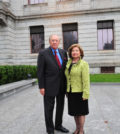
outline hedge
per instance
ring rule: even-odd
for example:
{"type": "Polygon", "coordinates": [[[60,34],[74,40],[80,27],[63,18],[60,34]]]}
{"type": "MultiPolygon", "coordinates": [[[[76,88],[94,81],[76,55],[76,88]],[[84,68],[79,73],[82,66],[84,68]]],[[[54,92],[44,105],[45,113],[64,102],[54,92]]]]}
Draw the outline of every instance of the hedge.
{"type": "Polygon", "coordinates": [[[32,78],[37,78],[37,68],[36,66],[28,65],[2,65],[4,66],[0,66],[0,85],[9,83],[14,82],[25,79],[32,78]]]}

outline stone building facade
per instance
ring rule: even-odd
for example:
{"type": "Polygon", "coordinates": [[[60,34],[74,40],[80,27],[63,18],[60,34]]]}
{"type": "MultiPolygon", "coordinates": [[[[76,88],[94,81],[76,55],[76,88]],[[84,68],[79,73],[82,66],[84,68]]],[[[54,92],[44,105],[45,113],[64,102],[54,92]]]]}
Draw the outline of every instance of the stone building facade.
{"type": "Polygon", "coordinates": [[[73,43],[80,43],[84,51],[85,55],[84,59],[89,62],[90,68],[90,72],[93,73],[109,72],[120,73],[120,4],[119,0],[0,0],[0,65],[4,65],[8,64],[13,65],[25,64],[30,65],[36,65],[38,53],[38,50],[43,49],[49,46],[49,36],[52,34],[56,34],[60,36],[61,40],[60,47],[66,49],[73,43]]]}

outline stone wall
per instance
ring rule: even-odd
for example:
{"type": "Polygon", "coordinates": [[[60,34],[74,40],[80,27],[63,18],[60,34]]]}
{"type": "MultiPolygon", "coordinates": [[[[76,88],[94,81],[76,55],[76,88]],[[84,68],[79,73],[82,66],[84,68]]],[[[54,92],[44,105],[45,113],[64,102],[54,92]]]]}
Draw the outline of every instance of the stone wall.
{"type": "Polygon", "coordinates": [[[15,51],[15,46],[16,48],[15,43],[15,24],[13,19],[12,21],[12,19],[8,17],[7,20],[7,26],[0,26],[0,64],[13,64],[13,59],[15,51]]]}
{"type": "Polygon", "coordinates": [[[45,0],[45,2],[43,3],[38,4],[28,5],[28,0],[2,0],[4,1],[8,1],[10,4],[10,8],[15,15],[17,16],[32,15],[48,13],[64,12],[75,11],[82,11],[86,10],[101,9],[116,8],[120,7],[120,3],[119,0],[64,0],[60,2],[59,0],[45,0]]]}
{"type": "Polygon", "coordinates": [[[116,0],[104,0],[98,1],[100,0],[68,0],[61,2],[54,0],[48,1],[46,0],[45,3],[40,4],[36,5],[28,5],[26,0],[10,0],[10,4],[8,4],[8,13],[14,13],[15,17],[6,13],[7,19],[7,25],[5,26],[0,25],[0,64],[28,64],[36,65],[37,59],[38,54],[32,54],[31,52],[30,31],[29,27],[31,26],[44,25],[45,43],[45,47],[50,46],[48,41],[51,34],[57,34],[60,36],[61,40],[60,44],[60,48],[63,48],[63,43],[62,24],[69,23],[78,23],[78,38],[79,44],[83,47],[85,54],[84,59],[90,63],[90,69],[91,73],[100,73],[100,67],[105,66],[115,66],[115,72],[120,74],[120,37],[119,39],[120,33],[120,8],[119,10],[120,3],[116,0]],[[97,40],[97,21],[101,20],[114,20],[114,38],[115,50],[110,50],[98,51],[97,40]]]}
{"type": "MultiPolygon", "coordinates": [[[[30,37],[29,26],[42,25],[44,24],[45,32],[45,47],[48,47],[49,41],[48,43],[49,35],[50,35],[54,33],[59,35],[61,39],[61,42],[60,47],[63,48],[62,28],[62,24],[65,23],[72,23],[77,22],[78,24],[78,34],[79,42],[83,48],[85,52],[85,60],[87,60],[91,65],[92,66],[96,67],[105,66],[118,65],[120,62],[118,57],[120,56],[120,40],[119,36],[120,32],[119,33],[120,26],[119,19],[120,17],[118,13],[116,13],[112,12],[114,13],[109,13],[99,14],[99,17],[97,14],[81,15],[72,16],[56,17],[47,18],[37,19],[33,19],[29,20],[19,21],[16,25],[17,38],[16,39],[18,43],[16,43],[19,47],[16,48],[16,53],[18,56],[22,54],[23,57],[23,53],[26,58],[28,57],[33,58],[32,63],[36,64],[36,58],[37,54],[30,54],[31,50],[30,49],[30,37]],[[98,51],[97,48],[97,21],[100,20],[112,20],[110,19],[114,20],[115,24],[114,28],[115,42],[114,40],[115,46],[115,50],[110,50],[98,51]]],[[[27,59],[29,65],[30,63],[28,58],[28,60],[27,59]]],[[[27,63],[26,60],[25,63],[27,63]]]]}

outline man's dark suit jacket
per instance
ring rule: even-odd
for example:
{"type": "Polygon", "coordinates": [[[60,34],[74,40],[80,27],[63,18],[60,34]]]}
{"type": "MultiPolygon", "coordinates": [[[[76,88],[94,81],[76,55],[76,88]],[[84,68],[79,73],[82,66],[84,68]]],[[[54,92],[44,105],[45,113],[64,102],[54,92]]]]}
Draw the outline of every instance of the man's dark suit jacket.
{"type": "Polygon", "coordinates": [[[58,49],[63,62],[62,65],[61,69],[60,69],[51,49],[51,47],[48,48],[43,50],[39,52],[38,61],[38,76],[39,88],[45,88],[45,95],[51,96],[55,96],[59,94],[60,93],[65,93],[66,91],[66,79],[64,73],[65,68],[67,60],[67,55],[66,51],[62,49],[58,49]]]}

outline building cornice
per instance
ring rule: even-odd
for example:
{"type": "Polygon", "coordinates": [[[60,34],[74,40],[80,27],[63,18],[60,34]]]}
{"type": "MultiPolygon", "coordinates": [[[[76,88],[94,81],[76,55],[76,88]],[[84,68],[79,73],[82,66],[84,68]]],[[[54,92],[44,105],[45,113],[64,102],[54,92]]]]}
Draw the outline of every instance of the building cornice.
{"type": "Polygon", "coordinates": [[[82,10],[77,11],[73,11],[63,12],[55,12],[51,13],[39,14],[33,15],[19,16],[16,17],[17,20],[34,19],[41,18],[56,17],[70,16],[77,15],[93,14],[102,13],[117,12],[119,12],[120,11],[120,7],[117,8],[113,8],[99,9],[95,9],[80,11],[82,10]]]}
{"type": "Polygon", "coordinates": [[[115,8],[98,9],[85,10],[83,12],[82,10],[76,11],[60,12],[47,13],[43,14],[28,15],[24,16],[16,16],[9,10],[1,6],[0,7],[0,19],[4,18],[3,20],[4,22],[5,18],[9,17],[15,20],[19,20],[17,21],[21,20],[34,19],[42,18],[55,17],[71,16],[76,15],[94,14],[103,13],[119,12],[120,12],[120,8],[119,7],[115,8]]]}

